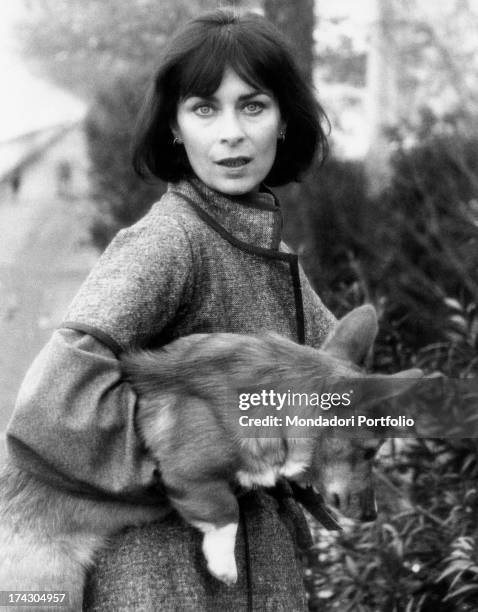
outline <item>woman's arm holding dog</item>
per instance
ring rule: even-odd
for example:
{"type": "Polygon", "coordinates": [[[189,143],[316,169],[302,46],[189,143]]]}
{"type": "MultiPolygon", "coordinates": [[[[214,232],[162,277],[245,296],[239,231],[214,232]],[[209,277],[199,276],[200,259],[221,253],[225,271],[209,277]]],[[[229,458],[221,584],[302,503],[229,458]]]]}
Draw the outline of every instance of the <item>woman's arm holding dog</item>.
{"type": "Polygon", "coordinates": [[[133,226],[121,231],[106,250],[71,304],[62,329],[57,330],[32,365],[21,388],[15,410],[7,431],[10,453],[20,467],[41,477],[79,491],[135,498],[155,483],[155,465],[142,447],[134,424],[136,397],[130,385],[122,380],[118,352],[147,344],[148,340],[158,337],[188,300],[193,281],[193,260],[188,236],[178,223],[152,211],[133,226]]]}
{"type": "Polygon", "coordinates": [[[154,497],[154,486],[157,479],[156,465],[146,452],[136,434],[134,421],[136,396],[129,384],[122,381],[118,361],[108,348],[89,335],[68,329],[56,331],[30,367],[19,393],[14,414],[7,431],[7,441],[10,454],[19,467],[59,486],[95,495],[104,494],[125,497],[154,497]],[[146,495],[149,488],[152,495],[146,495]]]}

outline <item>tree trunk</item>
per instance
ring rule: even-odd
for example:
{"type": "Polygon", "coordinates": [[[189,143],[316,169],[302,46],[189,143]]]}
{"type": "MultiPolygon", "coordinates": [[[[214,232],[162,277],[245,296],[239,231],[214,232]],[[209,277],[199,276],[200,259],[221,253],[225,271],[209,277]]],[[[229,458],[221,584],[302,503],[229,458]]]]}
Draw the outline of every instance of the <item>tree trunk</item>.
{"type": "Polygon", "coordinates": [[[367,68],[367,111],[369,126],[369,148],[366,161],[369,188],[372,194],[379,192],[386,185],[389,175],[389,148],[385,131],[396,122],[398,111],[397,76],[398,64],[398,52],[395,9],[393,0],[375,0],[375,19],[372,26],[367,68]]]}
{"type": "Polygon", "coordinates": [[[314,57],[313,48],[313,36],[315,21],[314,8],[315,0],[264,0],[264,8],[265,16],[276,25],[286,38],[290,44],[293,50],[298,64],[307,79],[312,80],[313,59],[314,57]]]}

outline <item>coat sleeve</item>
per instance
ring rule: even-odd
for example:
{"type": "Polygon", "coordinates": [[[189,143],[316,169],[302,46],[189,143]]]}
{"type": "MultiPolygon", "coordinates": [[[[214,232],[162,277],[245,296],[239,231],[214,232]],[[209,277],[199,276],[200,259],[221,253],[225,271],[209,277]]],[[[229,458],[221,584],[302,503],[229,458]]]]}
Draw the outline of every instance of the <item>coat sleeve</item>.
{"type": "Polygon", "coordinates": [[[83,285],[67,311],[63,325],[96,335],[105,343],[110,343],[113,350],[120,351],[146,345],[166,327],[173,324],[175,318],[190,301],[194,285],[194,275],[193,254],[188,235],[176,219],[150,213],[135,225],[119,232],[83,285]]]}
{"type": "Polygon", "coordinates": [[[164,326],[170,325],[187,300],[193,284],[193,262],[187,234],[174,222],[164,222],[157,227],[146,218],[131,228],[121,231],[105,252],[81,288],[68,311],[64,328],[57,330],[32,364],[20,389],[14,413],[7,429],[7,443],[11,457],[22,468],[56,484],[87,494],[150,499],[158,482],[156,466],[139,441],[135,429],[136,397],[131,387],[121,379],[120,367],[114,349],[123,350],[146,343],[151,335],[159,334],[164,326]]]}

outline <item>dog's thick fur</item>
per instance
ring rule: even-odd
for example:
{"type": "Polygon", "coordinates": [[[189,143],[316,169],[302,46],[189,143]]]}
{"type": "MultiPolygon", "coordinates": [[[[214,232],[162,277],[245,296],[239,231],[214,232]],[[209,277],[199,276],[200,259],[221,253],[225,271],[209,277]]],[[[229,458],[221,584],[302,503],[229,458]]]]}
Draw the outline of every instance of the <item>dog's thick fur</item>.
{"type": "MultiPolygon", "coordinates": [[[[313,484],[329,495],[343,513],[359,518],[373,515],[370,450],[378,447],[377,441],[346,440],[319,435],[295,440],[293,430],[281,429],[277,438],[244,438],[238,423],[237,390],[249,387],[278,388],[286,382],[306,393],[326,389],[329,378],[364,376],[357,367],[371,347],[377,330],[376,316],[372,306],[358,308],[341,320],[320,351],[303,346],[274,334],[266,334],[262,337],[233,334],[200,334],[181,338],[159,351],[133,353],[122,357],[125,374],[139,395],[137,425],[146,445],[158,461],[170,502],[186,521],[196,526],[204,533],[203,550],[211,573],[226,583],[233,583],[237,576],[234,555],[234,545],[238,519],[238,505],[230,485],[238,484],[247,487],[258,485],[272,486],[279,477],[290,478],[300,485],[313,484]],[[236,407],[231,407],[231,398],[236,398],[236,407]]],[[[94,561],[95,552],[105,544],[107,536],[127,526],[160,519],[160,512],[153,507],[84,498],[55,488],[20,470],[7,460],[0,473],[0,589],[5,590],[45,590],[70,592],[70,610],[81,610],[85,571],[94,561]]],[[[394,377],[390,377],[384,396],[394,395],[394,377]]],[[[415,378],[421,375],[420,370],[410,370],[397,376],[415,378]]]]}

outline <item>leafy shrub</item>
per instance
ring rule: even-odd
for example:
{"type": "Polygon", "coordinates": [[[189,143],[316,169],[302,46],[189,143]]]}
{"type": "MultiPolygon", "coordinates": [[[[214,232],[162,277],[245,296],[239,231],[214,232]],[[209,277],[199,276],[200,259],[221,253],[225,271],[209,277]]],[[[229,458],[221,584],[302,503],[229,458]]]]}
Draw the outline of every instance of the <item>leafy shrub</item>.
{"type": "MultiPolygon", "coordinates": [[[[376,199],[367,198],[360,166],[334,160],[321,173],[308,176],[304,187],[283,194],[288,213],[298,201],[303,217],[300,228],[308,237],[295,245],[302,248],[303,261],[325,302],[339,315],[365,300],[375,303],[381,316],[381,330],[376,347],[375,366],[379,371],[392,371],[415,364],[427,371],[440,370],[454,379],[478,376],[477,336],[478,270],[478,141],[455,132],[425,137],[414,148],[398,147],[393,162],[393,178],[389,189],[376,199]]],[[[325,612],[470,612],[478,609],[478,442],[473,439],[454,440],[417,439],[383,455],[377,468],[380,517],[376,524],[351,527],[342,534],[325,534],[318,528],[308,574],[310,609],[325,612]]]]}
{"type": "Polygon", "coordinates": [[[393,177],[390,187],[376,199],[367,196],[363,171],[359,164],[330,159],[322,170],[314,169],[301,184],[283,190],[282,197],[288,223],[288,237],[301,254],[305,269],[318,292],[338,317],[354,306],[366,301],[374,303],[381,317],[381,333],[378,344],[377,364],[395,369],[409,363],[418,350],[431,343],[465,340],[475,345],[478,333],[478,318],[475,306],[478,294],[478,140],[454,134],[433,136],[410,149],[400,145],[393,158],[393,177]],[[300,220],[294,222],[293,217],[298,214],[300,220]]]}
{"type": "Polygon", "coordinates": [[[400,149],[394,159],[394,177],[388,199],[395,229],[389,240],[397,239],[398,247],[388,272],[395,281],[389,284],[388,300],[395,305],[389,317],[396,319],[408,315],[408,328],[404,330],[405,341],[416,348],[438,340],[451,340],[457,332],[463,331],[458,317],[453,318],[455,308],[467,310],[478,298],[478,140],[453,134],[437,136],[425,140],[411,151],[400,149]]]}

